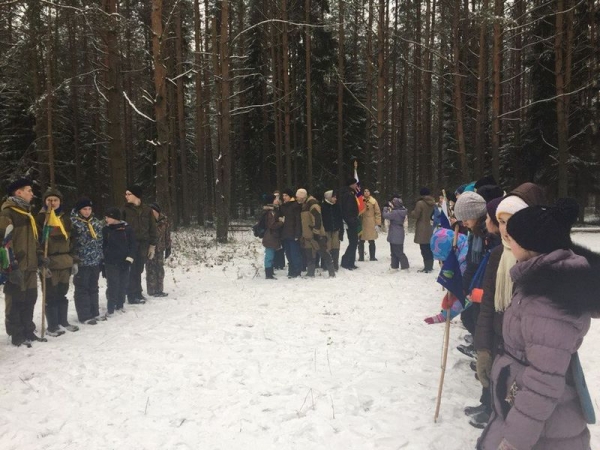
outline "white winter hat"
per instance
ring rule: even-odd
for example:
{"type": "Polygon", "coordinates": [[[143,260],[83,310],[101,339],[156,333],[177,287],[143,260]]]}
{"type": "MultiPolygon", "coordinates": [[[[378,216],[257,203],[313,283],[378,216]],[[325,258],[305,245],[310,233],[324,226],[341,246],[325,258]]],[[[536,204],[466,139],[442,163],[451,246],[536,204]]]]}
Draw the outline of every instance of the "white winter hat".
{"type": "Polygon", "coordinates": [[[519,197],[515,195],[510,195],[502,200],[499,204],[496,211],[496,215],[497,219],[501,214],[508,214],[512,215],[519,211],[528,207],[529,205],[523,200],[519,197]]]}
{"type": "Polygon", "coordinates": [[[302,189],[298,189],[295,196],[296,198],[300,197],[301,198],[307,198],[308,194],[306,189],[300,188],[302,189]]]}

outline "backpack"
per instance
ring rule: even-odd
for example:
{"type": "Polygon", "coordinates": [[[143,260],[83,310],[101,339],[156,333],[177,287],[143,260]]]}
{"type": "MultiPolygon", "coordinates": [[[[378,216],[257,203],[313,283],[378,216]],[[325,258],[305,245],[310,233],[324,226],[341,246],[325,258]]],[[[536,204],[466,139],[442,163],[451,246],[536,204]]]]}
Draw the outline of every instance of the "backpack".
{"type": "Polygon", "coordinates": [[[266,230],[266,212],[264,212],[259,220],[256,224],[252,226],[252,230],[255,237],[262,238],[264,237],[266,230]]]}

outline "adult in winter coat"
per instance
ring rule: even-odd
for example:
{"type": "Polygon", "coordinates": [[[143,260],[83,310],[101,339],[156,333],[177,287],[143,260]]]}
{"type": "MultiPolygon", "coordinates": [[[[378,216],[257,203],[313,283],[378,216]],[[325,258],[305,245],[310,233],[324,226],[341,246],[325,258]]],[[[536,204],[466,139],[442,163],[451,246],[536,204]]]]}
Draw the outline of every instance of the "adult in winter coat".
{"type": "Polygon", "coordinates": [[[266,279],[275,279],[274,274],[274,265],[275,253],[281,246],[280,229],[283,227],[285,219],[280,215],[279,211],[276,207],[278,200],[276,196],[268,193],[265,197],[266,204],[263,208],[263,213],[265,217],[265,233],[262,239],[262,243],[265,249],[264,265],[265,269],[265,275],[266,279]]]}
{"type": "Polygon", "coordinates": [[[146,262],[146,277],[147,291],[148,295],[158,297],[164,297],[168,295],[164,290],[164,279],[165,275],[164,266],[165,259],[169,257],[171,253],[171,237],[170,224],[167,216],[161,213],[161,209],[158,203],[153,203],[149,205],[152,210],[153,217],[156,221],[157,237],[157,242],[153,258],[148,258],[146,262]]]}
{"type": "Polygon", "coordinates": [[[301,217],[302,227],[302,232],[301,247],[306,257],[307,265],[307,277],[314,277],[316,265],[315,263],[316,253],[318,252],[328,271],[330,278],[335,277],[335,272],[331,256],[327,250],[327,239],[322,220],[321,209],[318,201],[312,196],[309,197],[306,189],[299,189],[296,193],[296,198],[302,207],[301,217]]]}
{"type": "Polygon", "coordinates": [[[431,220],[435,204],[435,200],[431,195],[429,188],[422,188],[420,191],[420,196],[416,203],[415,208],[411,213],[410,217],[415,220],[415,233],[414,242],[419,244],[424,264],[424,268],[418,272],[430,273],[433,269],[433,256],[430,247],[430,241],[432,234],[432,229],[431,220]]]}
{"type": "Polygon", "coordinates": [[[556,207],[529,207],[515,213],[507,223],[507,231],[510,238],[511,250],[518,262],[510,271],[514,286],[514,294],[510,305],[504,314],[503,329],[504,344],[502,353],[494,360],[491,376],[491,383],[493,412],[489,422],[478,442],[479,450],[513,449],[524,450],[590,450],[590,436],[573,372],[577,362],[576,353],[590,327],[591,313],[600,309],[599,288],[600,255],[589,252],[583,257],[573,252],[569,229],[578,217],[576,203],[568,198],[558,202],[556,207]]]}
{"type": "Polygon", "coordinates": [[[127,291],[127,286],[130,279],[130,269],[138,252],[137,249],[138,241],[136,240],[133,228],[126,222],[121,219],[121,213],[119,209],[115,208],[108,208],[105,214],[106,225],[102,231],[103,241],[102,245],[104,258],[103,271],[103,275],[107,281],[107,289],[106,293],[107,301],[107,316],[112,315],[116,310],[124,312],[123,308],[127,291]]]}
{"type": "Polygon", "coordinates": [[[11,243],[17,265],[8,275],[8,279],[4,287],[6,332],[11,338],[11,343],[16,346],[25,345],[30,346],[30,341],[37,341],[41,339],[34,333],[36,327],[33,321],[33,315],[38,293],[37,288],[37,280],[38,262],[41,255],[38,239],[38,233],[37,226],[31,212],[30,202],[34,197],[31,180],[21,178],[10,184],[7,190],[8,198],[2,205],[0,213],[0,238],[5,241],[7,228],[13,226],[11,243]]]}
{"type": "Polygon", "coordinates": [[[142,202],[141,197],[143,192],[141,186],[133,185],[128,188],[125,193],[126,203],[121,212],[121,218],[132,227],[137,243],[137,253],[131,266],[127,297],[129,304],[141,304],[145,303],[146,299],[142,294],[141,278],[146,260],[154,258],[158,236],[156,226],[156,221],[150,207],[142,202]]]}
{"type": "Polygon", "coordinates": [[[391,260],[391,269],[397,270],[399,267],[403,270],[409,269],[409,262],[403,250],[405,235],[404,224],[408,211],[404,206],[401,198],[393,198],[391,202],[391,206],[384,207],[383,212],[383,218],[390,221],[387,240],[390,244],[391,260]]]}
{"type": "Polygon", "coordinates": [[[283,202],[280,206],[280,213],[284,220],[281,232],[281,239],[285,254],[288,261],[288,278],[294,278],[300,276],[302,268],[302,258],[300,244],[300,239],[302,235],[301,212],[301,206],[297,203],[292,189],[285,189],[282,194],[283,202]]]}
{"type": "Polygon", "coordinates": [[[321,205],[321,210],[323,222],[323,226],[327,237],[327,250],[331,255],[334,268],[337,272],[339,268],[340,241],[342,241],[344,232],[340,205],[337,202],[337,192],[330,190],[324,193],[324,199],[321,205]]]}
{"type": "Polygon", "coordinates": [[[378,230],[380,230],[381,224],[381,212],[377,200],[372,197],[369,189],[364,189],[363,193],[365,206],[365,209],[360,216],[362,227],[362,231],[359,237],[358,247],[359,261],[364,261],[364,245],[365,241],[369,241],[369,261],[377,261],[375,255],[376,250],[375,241],[378,236],[378,230]]]}
{"type": "Polygon", "coordinates": [[[73,251],[71,236],[72,223],[69,216],[65,214],[62,203],[63,199],[62,193],[58,189],[48,188],[43,195],[44,206],[38,214],[36,219],[39,233],[43,232],[44,225],[51,209],[52,209],[63,227],[52,227],[47,242],[49,263],[48,268],[51,274],[46,283],[46,318],[48,322],[47,334],[51,336],[59,336],[65,332],[58,328],[60,326],[71,332],[79,331],[78,327],[68,322],[68,310],[69,302],[66,296],[68,292],[71,274],[76,275],[78,268],[74,263],[78,262],[73,251]]]}
{"type": "Polygon", "coordinates": [[[358,181],[354,178],[350,178],[347,182],[345,187],[341,189],[340,204],[343,219],[347,226],[348,246],[344,254],[341,259],[341,267],[349,270],[353,270],[359,268],[355,265],[358,240],[359,214],[358,204],[356,198],[356,194],[358,187],[358,181]]]}
{"type": "Polygon", "coordinates": [[[99,289],[98,282],[103,258],[102,245],[102,222],[94,216],[92,201],[88,198],[81,198],[76,204],[71,214],[71,221],[72,225],[71,236],[73,244],[73,251],[78,261],[73,267],[78,267],[74,271],[73,283],[74,287],[74,300],[79,322],[94,325],[100,316],[99,307],[99,289]]]}

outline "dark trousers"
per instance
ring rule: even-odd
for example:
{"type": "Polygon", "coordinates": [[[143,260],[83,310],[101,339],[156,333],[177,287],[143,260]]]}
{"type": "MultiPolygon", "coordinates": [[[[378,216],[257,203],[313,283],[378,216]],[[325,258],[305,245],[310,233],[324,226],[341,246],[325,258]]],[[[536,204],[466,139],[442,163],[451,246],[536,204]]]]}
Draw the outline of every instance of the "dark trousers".
{"type": "MultiPolygon", "coordinates": [[[[358,251],[359,259],[360,261],[364,260],[364,247],[365,241],[363,240],[359,240],[358,243],[358,251]]],[[[369,257],[372,261],[375,257],[375,253],[376,249],[374,240],[369,240],[369,257]]]]}
{"type": "Polygon", "coordinates": [[[33,317],[34,309],[37,298],[37,278],[35,270],[30,272],[24,272],[24,285],[20,286],[7,282],[4,287],[5,307],[5,325],[7,334],[18,338],[22,337],[26,339],[31,334],[35,331],[35,325],[33,321],[33,317]]]}
{"type": "Polygon", "coordinates": [[[68,318],[68,307],[69,303],[66,296],[69,290],[68,275],[72,269],[64,269],[60,270],[52,270],[52,278],[46,279],[46,317],[48,325],[48,331],[57,331],[59,324],[65,327],[69,325],[68,318]],[[61,280],[55,283],[55,277],[57,277],[61,280]]]}
{"type": "Polygon", "coordinates": [[[130,278],[130,269],[129,264],[126,263],[122,264],[105,264],[105,272],[107,283],[106,298],[107,296],[107,309],[109,313],[115,312],[113,310],[123,308],[130,278]]]}
{"type": "Polygon", "coordinates": [[[164,278],[165,276],[163,251],[161,254],[157,254],[152,260],[146,260],[146,276],[147,292],[149,295],[153,295],[164,292],[164,278]]]}
{"type": "Polygon", "coordinates": [[[400,268],[403,269],[409,269],[409,263],[407,258],[403,250],[403,244],[390,244],[391,260],[391,268],[396,269],[400,268]]]}
{"type": "Polygon", "coordinates": [[[274,263],[273,265],[274,269],[283,269],[285,266],[285,253],[283,248],[281,248],[275,251],[274,263]]]}
{"type": "Polygon", "coordinates": [[[73,279],[74,287],[74,301],[79,321],[84,322],[95,317],[99,316],[99,291],[98,282],[100,271],[100,266],[80,266],[79,270],[73,279]]]}
{"type": "Polygon", "coordinates": [[[421,253],[424,263],[424,265],[426,270],[433,270],[433,254],[431,250],[430,245],[429,243],[425,244],[419,244],[421,253]]]}
{"type": "Polygon", "coordinates": [[[474,303],[470,306],[461,313],[461,320],[463,324],[469,333],[474,336],[476,327],[477,320],[480,308],[480,303],[474,303]]]}
{"type": "MultiPolygon", "coordinates": [[[[335,276],[335,272],[331,255],[327,250],[327,238],[323,236],[315,240],[318,247],[317,252],[329,273],[330,276],[335,276]]],[[[314,276],[317,263],[316,258],[314,247],[309,248],[304,248],[303,251],[306,257],[307,263],[307,276],[314,276]]]]}
{"type": "Polygon", "coordinates": [[[302,266],[302,257],[301,252],[300,245],[299,241],[292,239],[284,239],[282,240],[284,251],[288,261],[288,276],[299,276],[301,272],[302,266]]]}
{"type": "Polygon", "coordinates": [[[137,299],[141,297],[143,291],[141,281],[142,275],[147,258],[148,248],[149,246],[147,242],[138,242],[138,250],[129,271],[129,281],[127,291],[127,295],[132,299],[137,299]]]}
{"type": "Polygon", "coordinates": [[[356,256],[358,241],[358,231],[356,227],[349,227],[347,230],[348,242],[348,246],[342,258],[341,262],[341,266],[347,268],[351,268],[355,266],[356,256]]]}

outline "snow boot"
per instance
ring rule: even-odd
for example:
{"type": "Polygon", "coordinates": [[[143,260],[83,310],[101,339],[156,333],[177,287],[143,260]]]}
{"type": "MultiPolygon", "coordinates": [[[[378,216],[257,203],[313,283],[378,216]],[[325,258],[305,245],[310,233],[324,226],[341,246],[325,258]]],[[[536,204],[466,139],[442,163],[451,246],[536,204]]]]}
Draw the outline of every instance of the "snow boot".
{"type": "Polygon", "coordinates": [[[477,414],[473,416],[472,415],[470,421],[469,419],[469,424],[474,427],[480,429],[484,429],[486,426],[490,418],[490,414],[486,411],[482,411],[477,414]]]}
{"type": "Polygon", "coordinates": [[[465,355],[472,358],[476,358],[476,352],[474,347],[473,344],[467,345],[462,345],[462,344],[457,346],[457,350],[458,350],[465,355]]]}
{"type": "Polygon", "coordinates": [[[334,269],[336,271],[340,270],[339,269],[339,256],[340,250],[338,249],[332,249],[330,253],[331,253],[332,260],[334,269]]]}
{"type": "Polygon", "coordinates": [[[487,412],[486,407],[485,405],[481,404],[480,404],[476,406],[469,406],[464,408],[464,411],[465,415],[470,416],[474,416],[482,412],[487,412]]]}
{"type": "Polygon", "coordinates": [[[26,333],[26,337],[27,341],[34,342],[47,342],[47,339],[39,337],[33,332],[29,332],[31,333],[26,333]]]}
{"type": "Polygon", "coordinates": [[[274,270],[271,266],[271,268],[265,268],[265,278],[267,279],[271,279],[275,280],[276,279],[274,276],[274,270]]]}
{"type": "Polygon", "coordinates": [[[59,322],[62,327],[71,332],[75,332],[79,330],[79,327],[72,325],[68,322],[68,298],[61,298],[58,305],[59,322]]]}
{"type": "Polygon", "coordinates": [[[374,241],[369,241],[369,260],[372,261],[377,261],[375,254],[376,249],[374,241]]]}
{"type": "Polygon", "coordinates": [[[11,342],[13,346],[19,347],[23,345],[29,348],[31,347],[31,343],[28,342],[23,335],[19,334],[13,334],[11,337],[11,342]]]}

